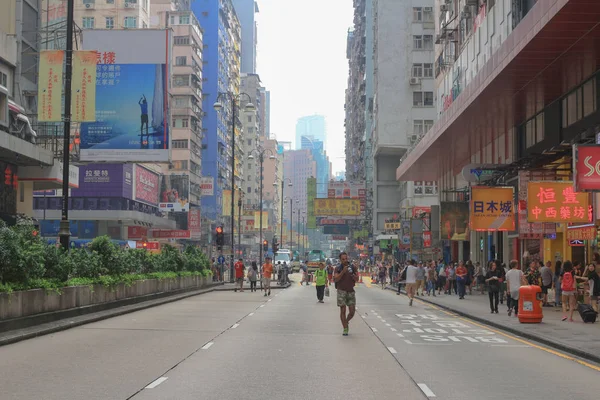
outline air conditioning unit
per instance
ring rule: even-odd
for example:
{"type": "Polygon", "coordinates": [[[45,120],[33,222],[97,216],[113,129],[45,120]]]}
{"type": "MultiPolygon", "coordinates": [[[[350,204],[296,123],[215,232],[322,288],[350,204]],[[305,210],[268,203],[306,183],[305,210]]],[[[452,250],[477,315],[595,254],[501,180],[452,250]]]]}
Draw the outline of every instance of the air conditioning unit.
{"type": "Polygon", "coordinates": [[[470,14],[472,10],[472,9],[469,5],[465,5],[463,8],[463,13],[467,13],[470,14]]]}
{"type": "Polygon", "coordinates": [[[460,16],[461,20],[463,20],[471,18],[471,14],[469,13],[462,12],[460,16]]]}
{"type": "Polygon", "coordinates": [[[416,145],[419,139],[419,135],[415,134],[413,134],[409,136],[409,141],[411,146],[412,146],[416,145]]]}
{"type": "Polygon", "coordinates": [[[125,2],[124,5],[125,8],[135,8],[137,7],[137,3],[129,2],[125,2]]]}
{"type": "Polygon", "coordinates": [[[424,7],[423,10],[425,12],[433,12],[433,7],[424,7]]]}
{"type": "Polygon", "coordinates": [[[420,78],[412,77],[411,77],[409,81],[410,85],[416,85],[420,84],[420,78]]]}
{"type": "Polygon", "coordinates": [[[479,0],[466,0],[466,4],[470,6],[479,6],[479,0]]]}
{"type": "Polygon", "coordinates": [[[447,4],[444,4],[440,5],[440,10],[441,12],[445,12],[449,11],[449,6],[447,4]]]}
{"type": "Polygon", "coordinates": [[[93,0],[84,0],[84,5],[86,9],[94,9],[95,7],[95,1],[93,0]]]}

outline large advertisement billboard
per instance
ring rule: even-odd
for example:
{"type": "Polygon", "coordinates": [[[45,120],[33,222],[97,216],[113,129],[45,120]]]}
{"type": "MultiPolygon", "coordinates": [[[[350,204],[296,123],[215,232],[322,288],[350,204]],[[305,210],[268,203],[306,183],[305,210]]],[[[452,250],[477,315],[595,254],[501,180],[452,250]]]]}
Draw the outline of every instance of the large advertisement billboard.
{"type": "Polygon", "coordinates": [[[582,223],[592,222],[593,213],[588,193],[574,191],[572,181],[528,181],[527,204],[527,208],[528,214],[527,218],[529,222],[582,223]]]}
{"type": "Polygon", "coordinates": [[[457,241],[469,241],[469,202],[441,202],[440,206],[442,239],[457,241]]]}
{"type": "Polygon", "coordinates": [[[167,211],[181,212],[189,210],[189,200],[190,182],[189,175],[163,175],[161,178],[161,196],[159,206],[160,211],[167,211]]]}
{"type": "Polygon", "coordinates": [[[314,212],[315,216],[327,216],[332,217],[336,216],[353,217],[360,216],[361,212],[360,201],[359,199],[316,198],[314,201],[314,212]]]}
{"type": "Polygon", "coordinates": [[[71,190],[72,197],[95,197],[99,196],[106,197],[121,197],[129,199],[133,199],[133,164],[90,164],[79,167],[79,188],[71,190]]]}
{"type": "Polygon", "coordinates": [[[135,164],[135,181],[134,179],[135,186],[134,190],[135,196],[135,200],[156,206],[159,202],[159,175],[145,168],[135,164]]]}
{"type": "Polygon", "coordinates": [[[364,181],[353,182],[343,181],[330,181],[328,185],[328,198],[334,198],[359,199],[360,201],[361,212],[364,212],[366,204],[366,185],[364,181]]]}
{"type": "Polygon", "coordinates": [[[471,229],[478,231],[515,231],[514,197],[514,187],[487,187],[475,186],[472,187],[470,219],[471,229]]]}
{"type": "Polygon", "coordinates": [[[574,187],[575,191],[596,191],[600,190],[600,145],[575,145],[573,148],[573,165],[574,187]]]}
{"type": "Polygon", "coordinates": [[[81,161],[154,162],[167,162],[169,158],[169,114],[168,103],[169,73],[171,38],[168,30],[83,30],[83,49],[97,51],[96,94],[96,122],[86,122],[81,124],[81,134],[80,157],[81,161]]]}

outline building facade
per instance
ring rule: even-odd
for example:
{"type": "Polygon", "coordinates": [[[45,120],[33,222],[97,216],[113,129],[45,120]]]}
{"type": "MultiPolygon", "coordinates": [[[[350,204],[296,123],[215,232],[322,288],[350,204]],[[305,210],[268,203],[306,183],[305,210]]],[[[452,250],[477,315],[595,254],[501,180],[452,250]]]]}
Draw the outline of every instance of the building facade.
{"type": "Polygon", "coordinates": [[[292,183],[291,188],[287,183],[284,188],[284,197],[287,198],[286,206],[287,212],[284,213],[284,221],[287,221],[288,226],[296,230],[297,217],[294,217],[290,224],[290,211],[303,213],[306,215],[307,209],[307,178],[316,177],[317,171],[317,162],[313,158],[311,150],[305,150],[293,150],[284,152],[284,176],[285,180],[290,179],[292,183]],[[290,210],[290,198],[294,209],[290,210]]]}
{"type": "Polygon", "coordinates": [[[330,169],[331,167],[329,159],[324,148],[324,143],[320,140],[311,138],[306,136],[301,136],[301,150],[310,150],[313,159],[316,163],[316,173],[315,177],[317,180],[317,198],[326,198],[328,193],[327,183],[330,179],[330,169]]]}
{"type": "Polygon", "coordinates": [[[241,78],[240,92],[248,94],[256,108],[256,111],[252,113],[244,113],[242,119],[243,135],[242,146],[245,156],[242,187],[244,194],[244,202],[246,205],[259,206],[260,174],[260,164],[258,155],[262,147],[260,133],[261,127],[259,114],[261,107],[261,87],[259,75],[253,74],[248,74],[242,73],[241,78]],[[253,159],[247,158],[252,154],[253,159]]]}
{"type": "Polygon", "coordinates": [[[256,15],[259,11],[258,2],[255,0],[232,0],[235,10],[240,22],[241,28],[242,49],[241,68],[241,73],[255,74],[257,71],[256,65],[257,53],[257,26],[256,15]]]}
{"type": "MultiPolygon", "coordinates": [[[[199,0],[192,3],[191,7],[203,30],[203,98],[202,107],[204,114],[202,125],[203,136],[202,163],[202,174],[214,177],[214,195],[202,197],[202,214],[212,222],[225,223],[222,216],[223,198],[223,190],[231,190],[231,176],[233,172],[231,167],[232,147],[232,102],[224,98],[218,98],[219,94],[229,92],[236,98],[239,93],[240,80],[241,28],[231,0],[199,0]],[[223,105],[223,109],[218,112],[212,107],[219,99],[223,105]]],[[[242,167],[245,157],[242,151],[241,120],[244,116],[242,110],[238,107],[239,112],[235,119],[236,144],[235,155],[235,187],[241,187],[243,172],[242,167]]]]}

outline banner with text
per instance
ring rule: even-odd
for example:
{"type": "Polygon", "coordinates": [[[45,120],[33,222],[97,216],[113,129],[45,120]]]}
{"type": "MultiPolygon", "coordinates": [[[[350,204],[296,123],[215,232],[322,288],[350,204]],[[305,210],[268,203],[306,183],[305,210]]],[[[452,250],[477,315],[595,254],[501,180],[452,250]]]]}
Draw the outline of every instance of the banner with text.
{"type": "Polygon", "coordinates": [[[470,229],[478,231],[511,231],[515,230],[514,198],[514,187],[490,187],[474,186],[472,189],[470,207],[470,229]]]}
{"type": "Polygon", "coordinates": [[[307,229],[316,229],[316,219],[314,205],[314,200],[317,196],[317,183],[316,178],[307,178],[307,229]]]}
{"type": "Polygon", "coordinates": [[[528,213],[528,221],[533,222],[546,222],[563,223],[588,222],[592,221],[593,211],[589,201],[589,194],[581,192],[574,192],[572,181],[528,181],[527,207],[528,213]]]}
{"type": "Polygon", "coordinates": [[[72,116],[71,120],[74,122],[96,122],[95,110],[96,92],[96,78],[97,80],[96,67],[97,55],[96,51],[75,51],[73,54],[72,90],[71,91],[72,97],[71,110],[72,116]]]}
{"type": "Polygon", "coordinates": [[[318,198],[314,200],[314,212],[316,216],[342,216],[357,217],[361,215],[360,199],[348,199],[326,198],[318,198]]]}
{"type": "Polygon", "coordinates": [[[38,92],[38,122],[58,122],[62,121],[62,115],[61,111],[62,105],[63,79],[63,67],[64,51],[60,50],[42,50],[40,53],[39,63],[38,92]]]}
{"type": "MultiPolygon", "coordinates": [[[[261,217],[260,219],[261,212],[259,211],[255,211],[254,214],[254,225],[255,229],[259,229],[261,225],[261,217]]],[[[262,229],[267,229],[268,227],[268,212],[264,211],[262,213],[262,229]]]]}

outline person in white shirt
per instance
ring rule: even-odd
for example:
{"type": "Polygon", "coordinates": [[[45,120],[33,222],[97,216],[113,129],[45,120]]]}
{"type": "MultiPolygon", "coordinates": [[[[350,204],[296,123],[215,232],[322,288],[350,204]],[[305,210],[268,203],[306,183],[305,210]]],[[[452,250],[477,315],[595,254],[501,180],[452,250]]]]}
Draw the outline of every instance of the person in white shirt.
{"type": "Polygon", "coordinates": [[[410,261],[410,263],[406,269],[406,292],[409,299],[409,305],[412,306],[414,297],[415,296],[415,292],[417,288],[417,276],[418,268],[414,265],[414,261],[410,261]]]}
{"type": "Polygon", "coordinates": [[[518,260],[512,260],[509,265],[510,269],[506,274],[507,289],[508,295],[507,301],[508,305],[508,316],[511,316],[514,308],[515,316],[519,315],[518,314],[518,310],[519,290],[524,281],[524,277],[523,272],[519,269],[518,260]]]}

